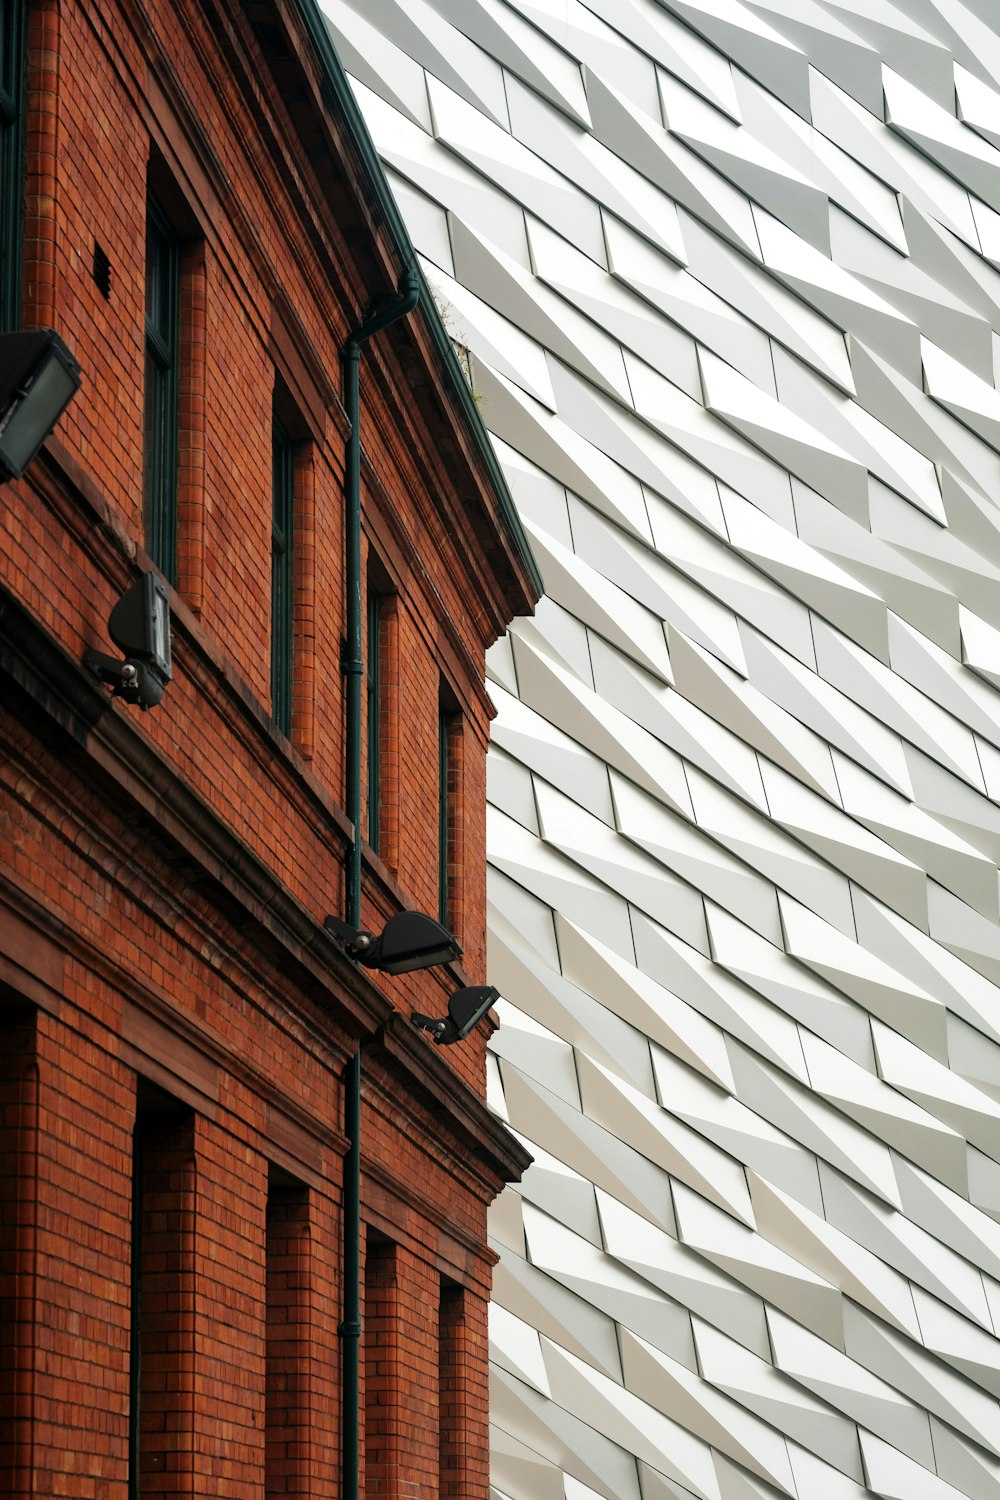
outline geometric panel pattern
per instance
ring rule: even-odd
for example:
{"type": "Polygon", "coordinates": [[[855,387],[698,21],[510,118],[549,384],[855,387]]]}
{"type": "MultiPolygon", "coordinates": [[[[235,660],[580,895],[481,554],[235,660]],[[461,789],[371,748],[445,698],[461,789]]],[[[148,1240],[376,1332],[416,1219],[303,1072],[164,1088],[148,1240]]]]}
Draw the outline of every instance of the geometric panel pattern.
{"type": "Polygon", "coordinates": [[[324,0],[332,32],[474,390],[546,581],[546,598],[489,656],[497,716],[490,759],[491,978],[505,996],[489,1060],[491,1104],[534,1153],[534,1166],[494,1207],[493,1478],[495,1500],[996,1499],[1000,1477],[1000,11],[983,0],[324,0]]]}

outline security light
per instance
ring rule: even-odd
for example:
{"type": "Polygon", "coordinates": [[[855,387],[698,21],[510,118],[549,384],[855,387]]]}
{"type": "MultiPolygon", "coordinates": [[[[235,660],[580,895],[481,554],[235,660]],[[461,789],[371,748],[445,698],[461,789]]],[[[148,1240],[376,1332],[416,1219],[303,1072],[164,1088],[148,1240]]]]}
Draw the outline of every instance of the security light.
{"type": "Polygon", "coordinates": [[[466,1037],[483,1018],[499,997],[499,991],[493,986],[473,986],[460,989],[450,997],[447,1018],[437,1020],[415,1012],[411,1018],[412,1024],[419,1029],[428,1030],[437,1045],[449,1045],[466,1037]]]}
{"type": "Polygon", "coordinates": [[[81,384],[81,367],[58,334],[49,329],[9,332],[0,336],[0,470],[6,477],[21,477],[81,384]]]}
{"type": "Polygon", "coordinates": [[[113,686],[112,696],[121,696],[125,701],[147,709],[158,704],[172,675],[169,599],[165,584],[150,571],[144,574],[119,600],[112,610],[108,620],[108,635],[125,654],[124,662],[90,648],[85,653],[84,662],[100,680],[113,686]]]}
{"type": "Polygon", "coordinates": [[[462,948],[453,935],[437,921],[419,911],[401,911],[390,917],[380,936],[354,928],[340,918],[328,916],[324,924],[327,931],[344,949],[349,956],[364,965],[394,975],[454,961],[462,954],[462,948]]]}

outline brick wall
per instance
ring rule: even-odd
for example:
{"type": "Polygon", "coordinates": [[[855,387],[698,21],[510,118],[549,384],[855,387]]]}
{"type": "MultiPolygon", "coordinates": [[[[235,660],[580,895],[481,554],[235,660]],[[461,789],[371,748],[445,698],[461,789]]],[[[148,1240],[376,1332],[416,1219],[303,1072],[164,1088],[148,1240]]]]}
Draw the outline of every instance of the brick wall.
{"type": "MultiPolygon", "coordinates": [[[[318,68],[294,6],[158,0],[145,5],[41,0],[30,5],[23,322],[56,326],[82,363],[85,383],[28,476],[4,487],[0,544],[0,1196],[0,1457],[3,1494],[125,1500],[132,1464],[144,1495],[337,1497],[340,1486],[340,1320],[343,1061],[365,1040],[363,1218],[393,1257],[394,1460],[383,1491],[412,1499],[438,1494],[441,1448],[437,1401],[440,1284],[461,1288],[470,1328],[484,1322],[492,1259],[485,1245],[485,1207],[520,1158],[483,1108],[484,1036],[446,1052],[391,1028],[392,1011],[443,1014],[454,985],[484,979],[484,762],[490,711],[482,686],[482,653],[506,616],[509,586],[484,573],[483,516],[467,497],[485,482],[442,431],[454,418],[418,324],[380,337],[362,355],[365,551],[394,595],[386,736],[392,772],[384,859],[365,852],[364,918],[374,928],[402,904],[437,910],[438,706],[444,681],[462,713],[459,855],[464,971],[385,978],[356,973],[320,931],[324,915],[343,911],[343,504],[345,420],[339,399],[341,342],[374,297],[393,288],[401,270],[374,212],[342,120],[320,109],[318,68]],[[146,188],[152,185],[181,242],[177,579],[171,595],[175,679],[147,716],[114,702],[79,666],[86,646],[107,650],[106,622],[113,603],[149,564],[142,513],[146,188]],[[274,726],[270,705],[271,427],[276,381],[296,427],[294,660],[291,741],[274,726]],[[92,274],[97,250],[111,263],[107,297],[92,274]]],[[[486,1496],[485,1405],[448,1483],[470,1500],[486,1496]]],[[[486,1344],[476,1339],[463,1389],[485,1391],[486,1344]]],[[[448,1342],[448,1403],[468,1345],[465,1333],[448,1342]]]]}

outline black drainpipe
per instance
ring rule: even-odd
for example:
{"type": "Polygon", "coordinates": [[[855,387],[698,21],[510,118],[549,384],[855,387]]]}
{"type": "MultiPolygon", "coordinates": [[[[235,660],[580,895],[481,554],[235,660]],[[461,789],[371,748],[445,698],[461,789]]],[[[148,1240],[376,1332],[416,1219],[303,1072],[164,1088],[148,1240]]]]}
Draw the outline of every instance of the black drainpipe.
{"type": "MultiPolygon", "coordinates": [[[[347,636],[342,668],[346,681],[346,745],[345,812],[353,830],[346,876],[345,919],[356,930],[361,924],[361,736],[363,675],[362,630],[360,385],[359,374],[361,347],[373,336],[414,309],[420,298],[421,282],[412,264],[400,281],[397,293],[390,303],[370,316],[348,337],[343,350],[345,408],[350,427],[346,453],[345,496],[346,555],[345,560],[347,636]]],[[[361,1050],[360,1044],[345,1071],[345,1132],[349,1145],[344,1164],[343,1200],[342,1431],[342,1500],[359,1500],[359,1348],[362,1328],[360,1304],[361,1050]]]]}

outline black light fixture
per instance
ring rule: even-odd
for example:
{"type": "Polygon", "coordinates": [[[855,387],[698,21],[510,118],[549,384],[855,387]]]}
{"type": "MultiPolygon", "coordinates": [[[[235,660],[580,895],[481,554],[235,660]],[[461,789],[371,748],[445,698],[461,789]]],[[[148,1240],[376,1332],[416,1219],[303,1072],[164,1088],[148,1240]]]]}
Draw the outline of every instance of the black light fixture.
{"type": "Polygon", "coordinates": [[[8,477],[21,477],[81,384],[81,367],[59,335],[50,329],[11,332],[0,335],[0,471],[8,477]]]}
{"type": "Polygon", "coordinates": [[[92,648],[84,653],[84,662],[101,681],[112,686],[112,696],[121,696],[126,702],[139,705],[145,710],[159,703],[172,676],[169,596],[163,582],[151,572],[146,572],[116,603],[108,619],[108,635],[126,655],[123,662],[92,648]]]}
{"type": "Polygon", "coordinates": [[[448,1017],[437,1020],[415,1012],[411,1017],[412,1024],[416,1027],[430,1032],[437,1045],[449,1045],[465,1038],[483,1018],[500,996],[495,986],[472,986],[462,988],[453,993],[449,1001],[448,1017]]]}
{"type": "Polygon", "coordinates": [[[452,934],[437,921],[420,911],[400,911],[390,917],[379,937],[352,926],[338,917],[328,916],[325,921],[325,929],[344,949],[349,956],[365,966],[395,975],[450,962],[457,959],[462,953],[461,946],[452,934]]]}

